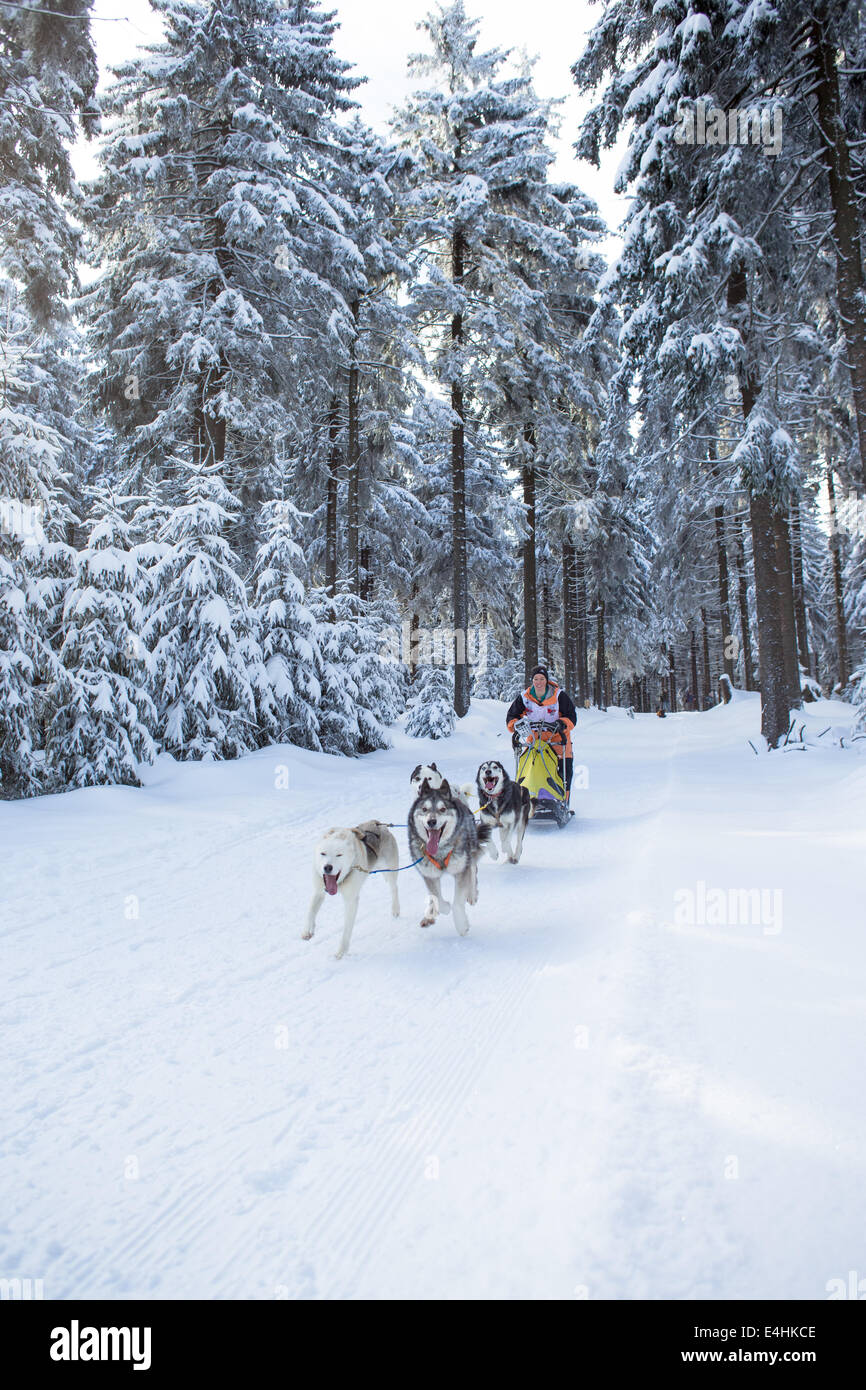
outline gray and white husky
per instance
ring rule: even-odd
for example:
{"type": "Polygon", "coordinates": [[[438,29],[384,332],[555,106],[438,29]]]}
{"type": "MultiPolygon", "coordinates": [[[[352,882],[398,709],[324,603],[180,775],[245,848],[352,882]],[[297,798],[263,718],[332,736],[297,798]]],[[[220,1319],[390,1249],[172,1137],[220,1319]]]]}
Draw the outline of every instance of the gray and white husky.
{"type": "Polygon", "coordinates": [[[314,935],[316,917],[326,894],[341,895],[344,907],[344,930],[337,958],[342,958],[348,950],[358,907],[358,899],[363,885],[371,871],[380,868],[388,870],[391,892],[392,916],[399,917],[400,912],[396,873],[399,861],[399,850],[396,840],[385,824],[374,820],[362,823],[352,828],[333,828],[327,831],[317,845],[313,858],[313,892],[303,939],[308,940],[314,935]]]}
{"type": "Polygon", "coordinates": [[[493,828],[499,828],[500,847],[510,863],[518,863],[521,856],[525,831],[534,810],[533,800],[527,788],[512,780],[500,761],[490,760],[482,763],[477,772],[476,785],[480,803],[480,822],[490,827],[491,835],[486,848],[492,859],[496,860],[498,855],[492,841],[493,828]]]}
{"type": "Polygon", "coordinates": [[[440,894],[443,874],[450,874],[455,880],[453,908],[456,929],[461,936],[470,930],[465,908],[466,903],[475,904],[478,896],[477,864],[491,832],[488,826],[477,826],[471,811],[443,779],[436,790],[426,784],[410,808],[408,819],[408,834],[411,859],[422,861],[417,865],[428,891],[428,902],[420,924],[423,928],[432,925],[438,914],[451,910],[440,894]]]}

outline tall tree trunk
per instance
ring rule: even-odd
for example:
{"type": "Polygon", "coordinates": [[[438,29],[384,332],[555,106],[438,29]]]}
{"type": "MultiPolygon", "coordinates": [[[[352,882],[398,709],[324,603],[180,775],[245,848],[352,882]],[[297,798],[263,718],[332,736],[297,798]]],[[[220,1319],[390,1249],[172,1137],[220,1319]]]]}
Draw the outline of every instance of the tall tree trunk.
{"type": "Polygon", "coordinates": [[[530,462],[524,462],[522,473],[526,534],[522,547],[524,622],[524,655],[525,675],[528,682],[531,671],[538,663],[536,548],[536,482],[534,464],[535,435],[533,426],[527,424],[524,428],[524,440],[531,449],[530,462]]]}
{"type": "Polygon", "coordinates": [[[826,29],[827,7],[822,3],[811,17],[810,32],[816,77],[817,120],[822,142],[821,152],[828,179],[832,211],[836,269],[836,295],[840,320],[845,335],[860,459],[860,488],[866,491],[866,314],[864,310],[864,280],[856,194],[851,174],[848,142],[841,111],[836,46],[826,29]]]}
{"type": "Polygon", "coordinates": [[[795,708],[802,706],[802,700],[797,652],[796,622],[794,605],[792,561],[789,529],[787,517],[775,511],[773,515],[780,611],[782,620],[782,635],[786,675],[788,683],[790,707],[795,708]]]}
{"type": "Polygon", "coordinates": [[[338,438],[339,434],[339,413],[337,397],[333,397],[328,419],[329,441],[326,516],[325,577],[325,589],[332,598],[336,591],[338,547],[338,532],[337,528],[338,514],[339,458],[338,438]]]}
{"type": "Polygon", "coordinates": [[[793,502],[791,515],[792,531],[792,549],[795,611],[799,660],[805,671],[813,675],[809,647],[806,609],[802,546],[801,515],[800,500],[793,502]]]}
{"type": "MultiPolygon", "coordinates": [[[[770,748],[776,748],[789,727],[788,674],[786,669],[780,606],[780,586],[777,572],[774,506],[768,493],[751,493],[749,500],[749,509],[755,579],[762,723],[762,732],[770,748]]],[[[745,313],[747,306],[747,282],[744,265],[738,264],[730,273],[727,289],[727,302],[739,325],[742,340],[748,349],[749,329],[745,313]]],[[[757,398],[756,382],[747,366],[740,384],[743,418],[747,422],[757,398]]]]}
{"type": "Polygon", "coordinates": [[[838,663],[838,685],[844,689],[850,677],[848,651],[847,627],[845,617],[840,546],[835,489],[832,463],[827,468],[827,482],[829,498],[831,527],[829,545],[833,578],[836,620],[838,663]]]}
{"type": "Polygon", "coordinates": [[[714,518],[718,571],[719,607],[721,622],[724,671],[733,682],[735,673],[731,637],[731,623],[729,593],[729,581],[728,562],[725,538],[725,514],[723,504],[717,504],[714,508],[714,518]]]}
{"type": "Polygon", "coordinates": [[[361,575],[360,584],[360,595],[362,599],[367,600],[371,597],[373,579],[371,559],[371,549],[367,546],[361,547],[360,564],[361,575]]]}
{"type": "Polygon", "coordinates": [[[577,646],[575,626],[576,617],[574,595],[575,564],[574,557],[574,544],[564,538],[562,552],[562,602],[563,624],[563,656],[565,688],[569,691],[574,691],[577,678],[576,650],[577,646]]]}
{"type": "Polygon", "coordinates": [[[590,689],[588,665],[588,623],[585,563],[583,552],[577,549],[575,586],[577,610],[578,658],[578,673],[579,695],[581,705],[585,705],[590,696],[590,689]]]}
{"type": "Polygon", "coordinates": [[[604,628],[605,610],[604,600],[600,600],[597,612],[596,645],[596,665],[595,692],[597,706],[601,709],[605,708],[605,691],[604,684],[605,662],[605,632],[604,628]]]}
{"type": "Polygon", "coordinates": [[[669,689],[670,709],[671,713],[676,713],[678,703],[677,696],[677,681],[673,645],[669,650],[669,689]]]}
{"type": "Polygon", "coordinates": [[[745,548],[742,525],[738,517],[736,524],[735,541],[733,552],[738,588],[738,601],[740,624],[741,651],[743,660],[743,677],[745,690],[751,691],[755,690],[752,659],[752,650],[748,600],[748,581],[745,548]]]}
{"type": "Polygon", "coordinates": [[[695,708],[700,708],[700,702],[698,690],[697,647],[696,633],[695,633],[693,626],[690,631],[690,659],[691,691],[695,708]]]}
{"type": "Polygon", "coordinates": [[[710,689],[710,665],[708,631],[705,607],[701,607],[702,643],[702,685],[700,705],[703,710],[709,709],[711,704],[710,689]]]}
{"type": "Polygon", "coordinates": [[[772,749],[788,731],[790,690],[779,605],[780,590],[777,569],[777,552],[773,508],[768,494],[751,496],[749,504],[754,566],[759,639],[758,644],[759,676],[762,705],[762,732],[772,749]]]}
{"type": "Polygon", "coordinates": [[[348,376],[347,494],[346,531],[348,573],[350,591],[357,596],[360,592],[360,449],[359,426],[359,374],[357,364],[357,342],[359,303],[357,299],[351,305],[355,327],[348,376]]]}
{"type": "Polygon", "coordinates": [[[542,649],[544,660],[549,663],[551,658],[550,621],[549,587],[546,575],[542,582],[542,649]]]}
{"type": "MultiPolygon", "coordinates": [[[[454,707],[459,718],[466,714],[470,704],[470,673],[466,658],[469,598],[466,529],[465,428],[465,417],[462,368],[458,368],[451,390],[451,406],[454,417],[451,446],[452,496],[452,559],[453,627],[455,632],[454,707]]],[[[455,231],[452,241],[452,280],[455,285],[463,286],[465,244],[461,231],[455,231]]],[[[463,315],[457,312],[452,318],[451,331],[453,352],[459,353],[463,342],[463,315]]]]}

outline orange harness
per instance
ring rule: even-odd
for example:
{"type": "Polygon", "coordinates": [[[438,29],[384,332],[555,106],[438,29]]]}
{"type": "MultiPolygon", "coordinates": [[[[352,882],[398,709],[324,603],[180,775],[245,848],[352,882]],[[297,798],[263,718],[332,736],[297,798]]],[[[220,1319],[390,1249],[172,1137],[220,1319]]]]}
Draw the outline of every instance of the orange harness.
{"type": "Polygon", "coordinates": [[[449,852],[444,861],[444,863],[440,863],[436,858],[428,853],[425,848],[423,852],[426,858],[442,871],[446,868],[449,861],[453,853],[453,849],[449,852]]]}

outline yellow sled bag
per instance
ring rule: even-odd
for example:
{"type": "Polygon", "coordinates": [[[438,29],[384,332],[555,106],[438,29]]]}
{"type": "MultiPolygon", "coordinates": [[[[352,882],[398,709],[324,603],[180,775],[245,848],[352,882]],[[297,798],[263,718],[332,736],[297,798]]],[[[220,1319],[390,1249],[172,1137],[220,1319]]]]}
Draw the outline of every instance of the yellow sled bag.
{"type": "Polygon", "coordinates": [[[565,788],[562,776],[561,763],[556,751],[549,742],[537,739],[519,755],[516,781],[528,789],[531,796],[538,798],[541,803],[552,800],[560,802],[565,801],[565,788]]]}

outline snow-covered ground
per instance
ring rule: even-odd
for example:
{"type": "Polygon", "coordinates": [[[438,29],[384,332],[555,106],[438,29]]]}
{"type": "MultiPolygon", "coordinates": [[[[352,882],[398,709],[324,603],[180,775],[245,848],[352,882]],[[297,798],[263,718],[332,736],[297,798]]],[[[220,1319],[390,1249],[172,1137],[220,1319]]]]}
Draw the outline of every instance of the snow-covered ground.
{"type": "MultiPolygon", "coordinates": [[[[321,829],[373,817],[405,821],[409,770],[430,757],[462,783],[485,757],[511,758],[500,705],[480,701],[447,743],[409,739],[397,729],[394,749],[352,762],[281,747],[224,765],[158,763],[143,790],[102,789],[0,806],[3,984],[0,1277],[42,1278],[45,1297],[286,1298],[826,1298],[828,1280],[866,1275],[866,922],[862,901],[866,816],[866,762],[832,743],[756,757],[757,698],[746,697],[704,715],[581,714],[575,752],[589,772],[571,827],[530,826],[520,866],[484,859],[469,937],[459,939],[450,916],[421,931],[423,884],[414,869],[399,876],[403,917],[390,918],[386,879],[366,885],[349,956],[336,962],[342,904],[327,898],[313,942],[301,941],[312,848],[321,829]]],[[[803,716],[812,732],[849,723],[848,707],[823,701],[803,716]]]]}

